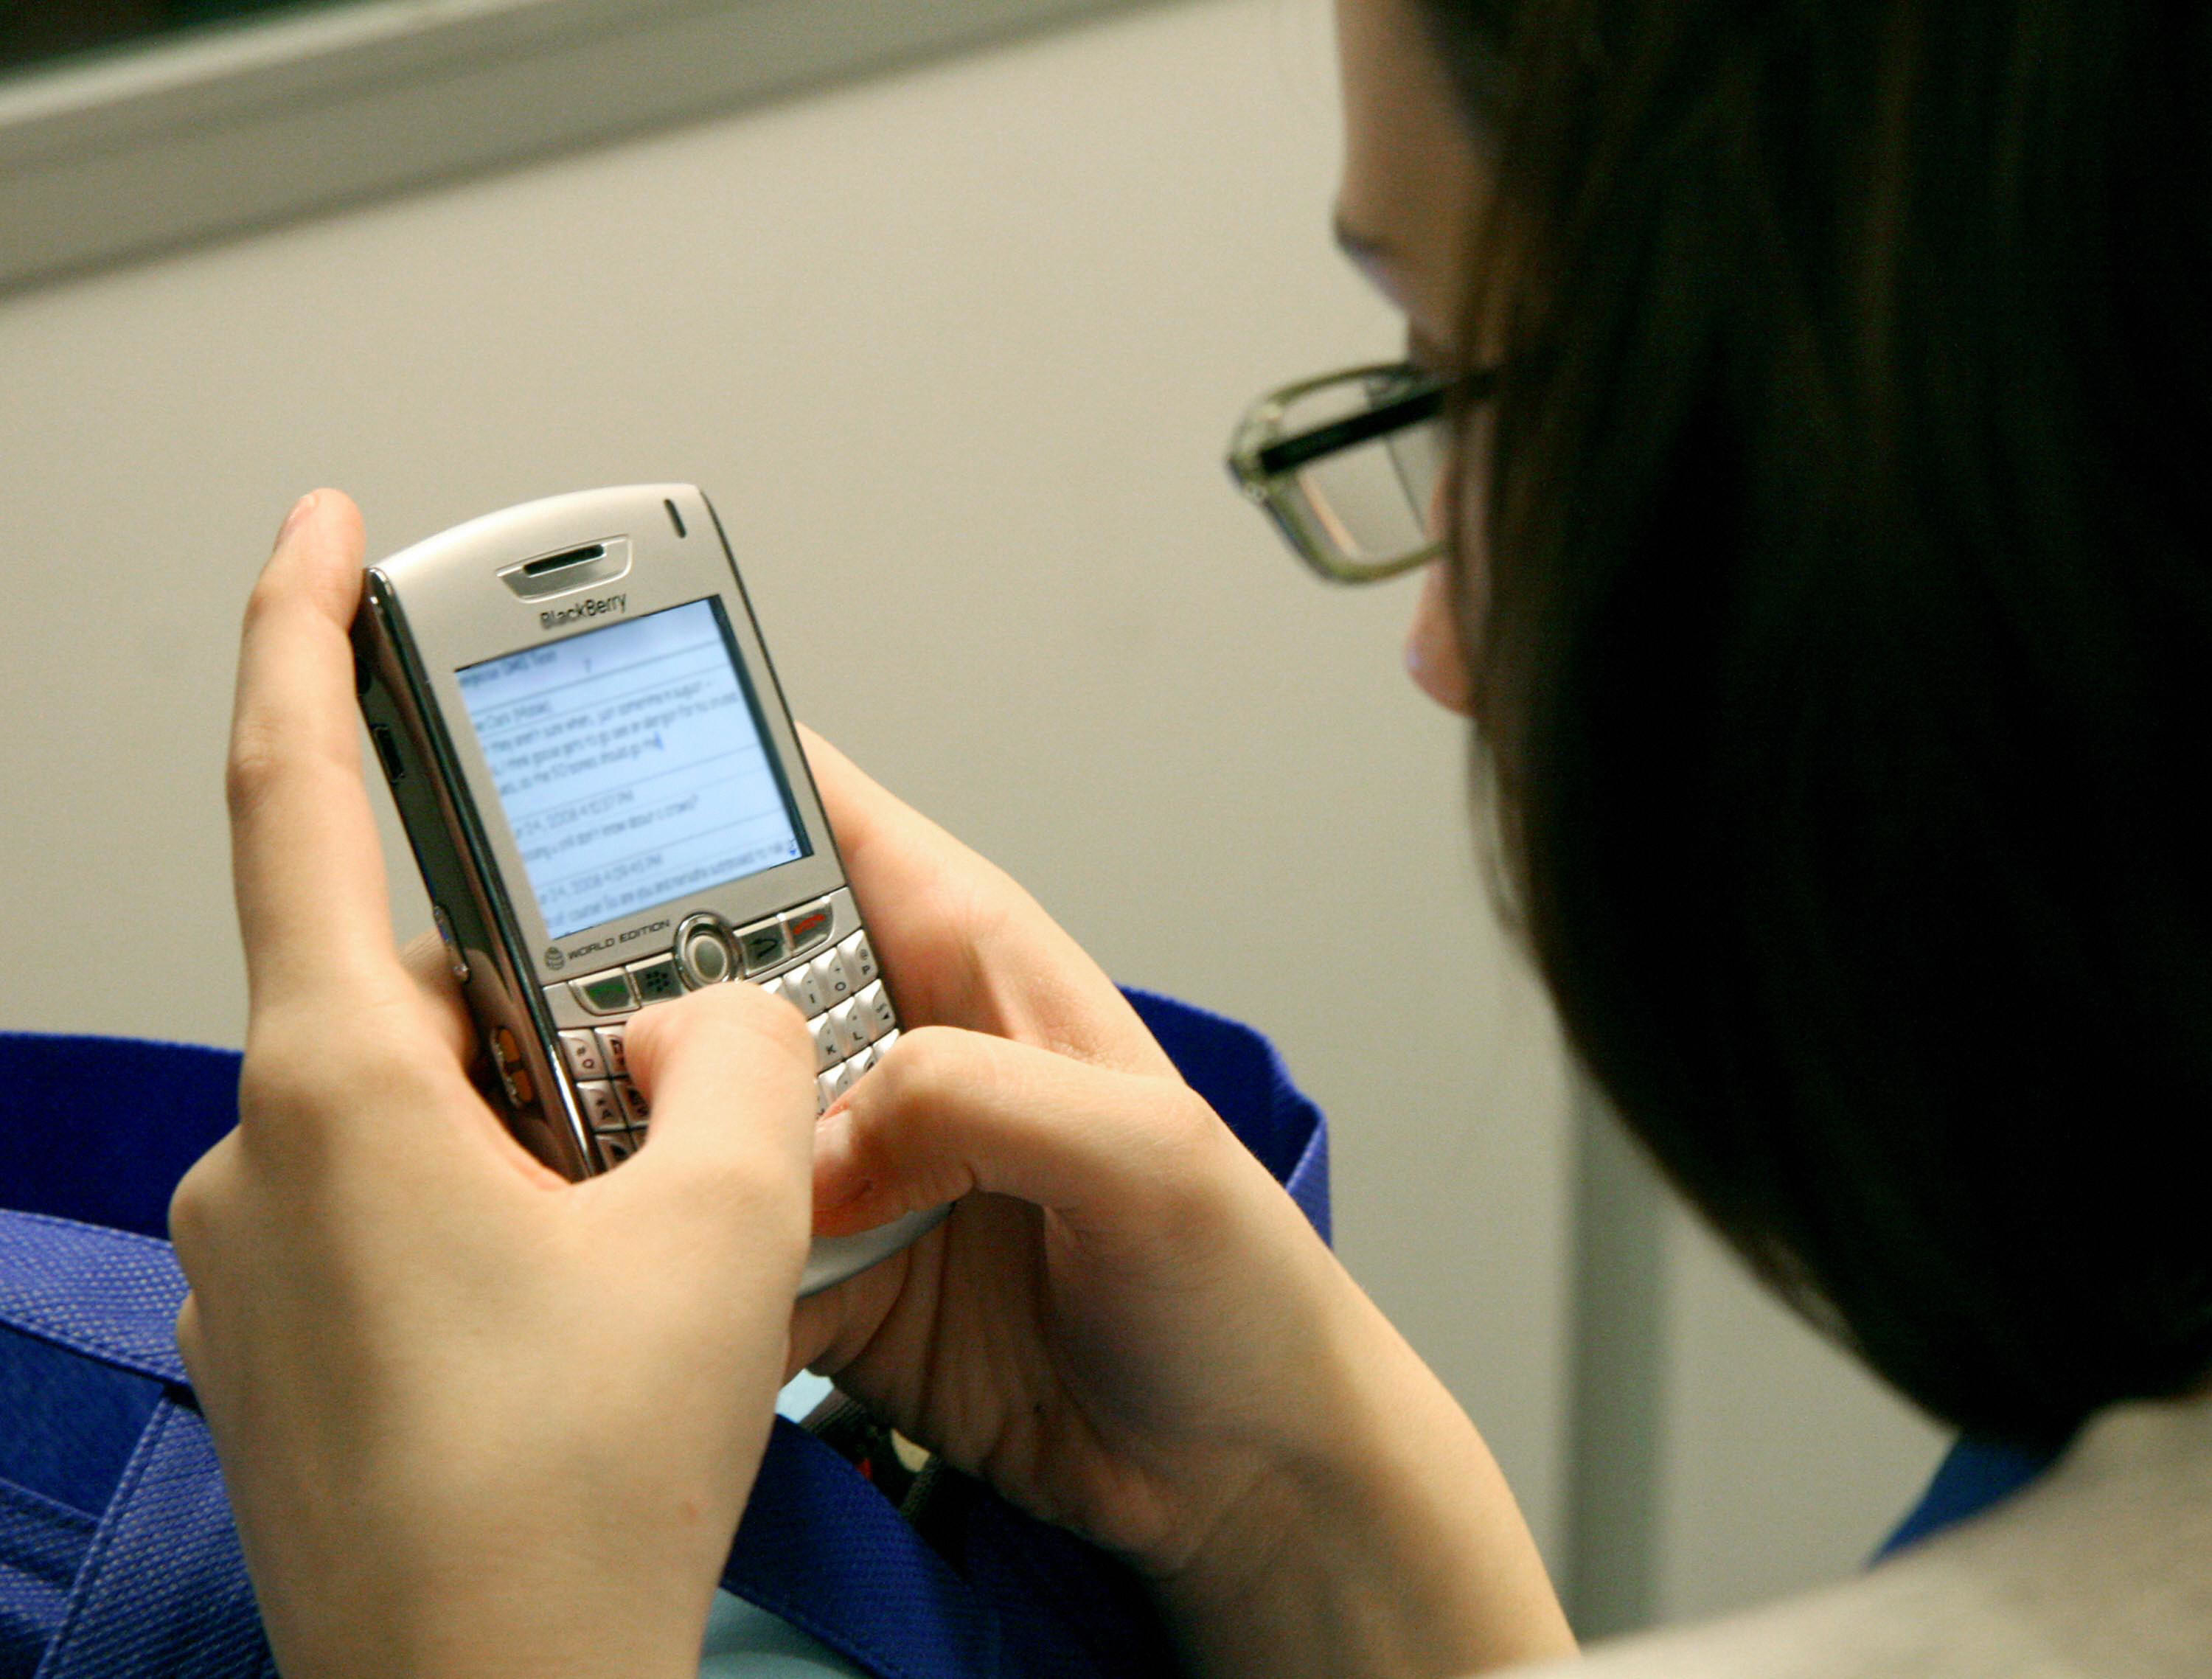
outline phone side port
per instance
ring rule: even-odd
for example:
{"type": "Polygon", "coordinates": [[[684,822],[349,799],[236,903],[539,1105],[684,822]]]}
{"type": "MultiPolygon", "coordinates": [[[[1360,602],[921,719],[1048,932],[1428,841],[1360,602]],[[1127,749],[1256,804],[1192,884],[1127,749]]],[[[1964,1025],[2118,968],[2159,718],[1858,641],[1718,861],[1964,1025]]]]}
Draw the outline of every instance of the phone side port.
{"type": "Polygon", "coordinates": [[[370,730],[372,739],[387,782],[396,783],[404,777],[405,771],[404,761],[390,729],[383,725],[372,725],[370,730]]]}

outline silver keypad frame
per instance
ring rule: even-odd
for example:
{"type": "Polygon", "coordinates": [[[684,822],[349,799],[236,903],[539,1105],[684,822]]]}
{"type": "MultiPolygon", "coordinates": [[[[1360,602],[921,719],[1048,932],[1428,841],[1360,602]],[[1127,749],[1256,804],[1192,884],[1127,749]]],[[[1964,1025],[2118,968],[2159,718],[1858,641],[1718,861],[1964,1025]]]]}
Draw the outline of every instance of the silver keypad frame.
{"type": "MultiPolygon", "coordinates": [[[[849,891],[841,888],[824,897],[794,905],[775,921],[789,922],[820,908],[830,914],[828,928],[750,977],[806,1013],[820,1043],[828,1038],[817,1068],[817,1114],[846,1092],[896,1043],[901,1030],[867,933],[849,891]]],[[[621,1036],[629,1015],[599,1013],[586,1005],[580,992],[596,980],[640,964],[634,963],[544,987],[546,1007],[559,1026],[566,1072],[592,1130],[601,1170],[611,1170],[635,1153],[650,1131],[635,1083],[629,1080],[621,1036]]],[[[829,1286],[893,1251],[944,1216],[945,1208],[909,1214],[889,1226],[845,1238],[817,1238],[810,1255],[802,1294],[829,1286]]],[[[730,929],[734,938],[765,922],[730,929]]]]}

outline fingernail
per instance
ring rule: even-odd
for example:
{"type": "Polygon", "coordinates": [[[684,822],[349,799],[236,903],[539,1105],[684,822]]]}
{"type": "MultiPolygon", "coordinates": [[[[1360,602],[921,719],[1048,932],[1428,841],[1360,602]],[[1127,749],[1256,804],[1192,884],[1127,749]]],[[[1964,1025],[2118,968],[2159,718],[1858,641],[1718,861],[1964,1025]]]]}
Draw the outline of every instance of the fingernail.
{"type": "Polygon", "coordinates": [[[312,491],[299,498],[294,504],[283,520],[276,537],[276,545],[280,546],[287,540],[304,518],[312,510],[316,500],[316,493],[312,491]]]}

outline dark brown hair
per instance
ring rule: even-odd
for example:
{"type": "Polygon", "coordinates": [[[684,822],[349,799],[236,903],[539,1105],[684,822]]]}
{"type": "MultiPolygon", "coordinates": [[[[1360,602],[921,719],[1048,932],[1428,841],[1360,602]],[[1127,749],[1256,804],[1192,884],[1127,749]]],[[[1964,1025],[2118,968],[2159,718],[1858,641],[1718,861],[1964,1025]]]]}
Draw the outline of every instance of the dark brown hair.
{"type": "Polygon", "coordinates": [[[1498,161],[1468,341],[1503,346],[1485,573],[1466,617],[1486,770],[1499,791],[1511,886],[1577,1050],[1666,1169],[1741,1250],[1930,1412],[2000,1437],[2055,1440],[2105,1402],[2188,1389],[2212,1370],[2212,8],[2118,0],[1425,0],[1498,161]]]}

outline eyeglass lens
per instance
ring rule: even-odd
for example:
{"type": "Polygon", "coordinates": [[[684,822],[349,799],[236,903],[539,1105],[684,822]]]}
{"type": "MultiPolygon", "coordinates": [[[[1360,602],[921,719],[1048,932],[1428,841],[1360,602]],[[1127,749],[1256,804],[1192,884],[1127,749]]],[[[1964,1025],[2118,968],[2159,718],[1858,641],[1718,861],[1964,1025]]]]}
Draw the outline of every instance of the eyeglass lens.
{"type": "MultiPolygon", "coordinates": [[[[1443,424],[1429,421],[1322,457],[1297,470],[1295,479],[1316,522],[1344,558],[1355,563],[1386,563],[1424,549],[1433,538],[1428,522],[1443,465],[1443,424]]],[[[1321,388],[1296,401],[1282,417],[1285,433],[1294,435],[1342,420],[1403,395],[1411,387],[1404,380],[1385,375],[1321,388]]]]}

